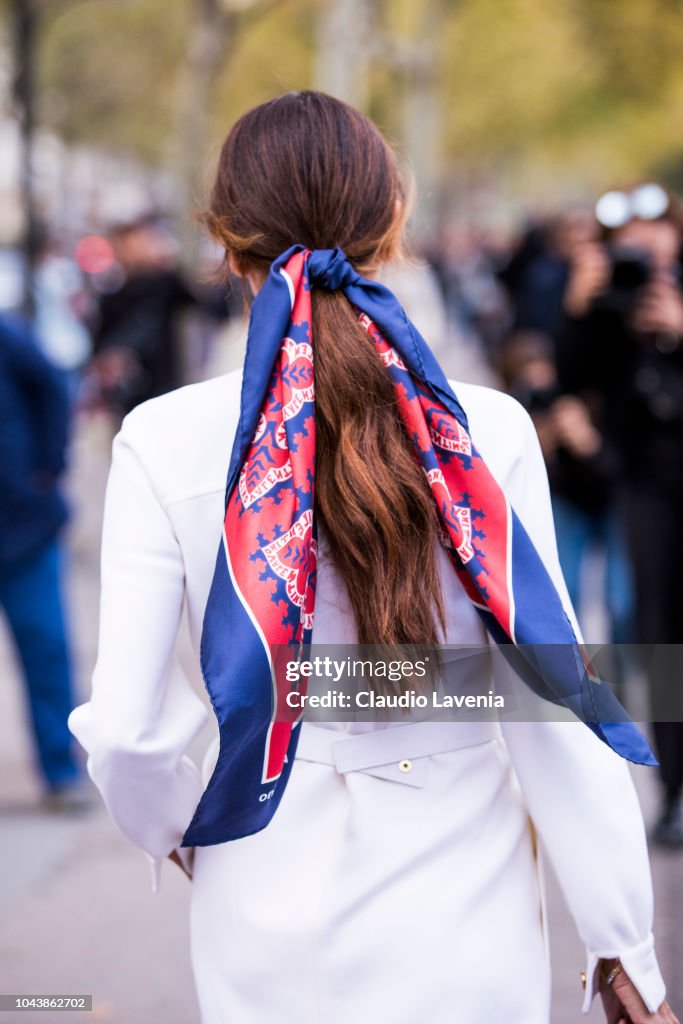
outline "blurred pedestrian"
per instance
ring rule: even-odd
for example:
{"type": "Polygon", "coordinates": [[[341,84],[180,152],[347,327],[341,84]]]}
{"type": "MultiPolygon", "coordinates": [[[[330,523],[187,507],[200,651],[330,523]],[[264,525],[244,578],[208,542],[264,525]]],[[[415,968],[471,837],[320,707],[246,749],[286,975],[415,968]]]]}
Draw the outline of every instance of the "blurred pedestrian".
{"type": "Polygon", "coordinates": [[[474,224],[455,222],[439,231],[424,247],[425,255],[436,274],[441,286],[449,318],[459,344],[473,342],[482,349],[482,354],[488,357],[497,349],[501,335],[509,320],[507,298],[496,274],[498,259],[493,249],[491,232],[487,238],[474,224]]]}
{"type": "Polygon", "coordinates": [[[186,282],[179,265],[177,245],[162,221],[154,214],[113,228],[111,235],[115,255],[123,274],[119,288],[101,295],[94,339],[93,367],[100,397],[105,405],[121,416],[143,401],[177,388],[183,381],[183,363],[181,317],[183,311],[197,304],[197,297],[186,282]]]}
{"type": "MultiPolygon", "coordinates": [[[[516,331],[505,340],[500,368],[506,388],[524,405],[534,421],[548,470],[560,561],[571,600],[578,610],[585,606],[586,567],[596,553],[604,557],[603,602],[608,619],[610,645],[625,645],[632,641],[633,615],[633,588],[625,541],[615,505],[615,493],[620,467],[618,454],[600,426],[598,414],[581,395],[562,394],[556,368],[553,338],[539,331],[516,331]]],[[[616,646],[607,675],[622,699],[625,666],[616,646]]]]}
{"type": "Polygon", "coordinates": [[[497,275],[508,290],[513,305],[513,329],[518,330],[537,330],[553,335],[562,317],[564,295],[575,251],[596,239],[599,225],[592,213],[580,207],[573,207],[558,213],[537,224],[530,226],[497,275]]]}
{"type": "Polygon", "coordinates": [[[0,320],[0,577],[0,602],[14,641],[25,684],[29,717],[33,732],[37,769],[45,785],[44,806],[53,810],[80,808],[88,804],[87,788],[81,786],[82,774],[66,719],[74,705],[71,664],[62,593],[63,555],[61,537],[69,513],[58,484],[65,467],[70,402],[64,380],[40,351],[25,326],[1,316],[0,320]]]}
{"type": "Polygon", "coordinates": [[[647,670],[663,794],[661,813],[652,835],[655,841],[671,846],[683,846],[683,592],[680,581],[683,577],[683,296],[681,264],[681,218],[677,202],[654,182],[628,191],[606,193],[595,207],[604,229],[603,239],[576,248],[564,298],[564,316],[557,333],[559,367],[563,387],[574,392],[589,390],[600,398],[605,429],[621,460],[623,510],[636,588],[636,626],[639,643],[659,645],[647,670]]]}

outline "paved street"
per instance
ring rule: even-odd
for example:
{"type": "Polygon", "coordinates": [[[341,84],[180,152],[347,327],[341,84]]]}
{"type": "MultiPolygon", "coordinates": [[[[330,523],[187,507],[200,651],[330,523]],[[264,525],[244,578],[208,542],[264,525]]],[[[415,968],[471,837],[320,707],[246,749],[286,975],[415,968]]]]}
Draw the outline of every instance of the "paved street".
{"type": "MultiPolygon", "coordinates": [[[[115,832],[102,808],[82,819],[66,820],[37,813],[38,788],[32,772],[19,683],[5,632],[0,635],[0,928],[0,993],[76,993],[93,995],[93,1013],[0,1012],[0,1020],[42,1024],[53,1018],[63,1024],[91,1020],[121,1024],[195,1024],[198,1018],[188,952],[188,883],[174,864],[165,864],[160,893],[151,894],[146,859],[115,832]]],[[[110,439],[105,423],[92,422],[80,427],[74,451],[71,491],[78,510],[70,536],[71,581],[69,600],[81,698],[86,698],[96,647],[98,534],[110,439]]],[[[678,1013],[683,1013],[683,856],[654,854],[658,944],[662,963],[678,1013]]],[[[550,879],[550,922],[555,983],[555,1024],[601,1020],[598,1012],[581,1017],[579,972],[583,966],[583,951],[554,881],[550,879]]],[[[477,378],[476,355],[466,351],[463,364],[444,352],[449,374],[477,378]]],[[[635,773],[649,821],[655,812],[652,776],[644,768],[635,773]]],[[[181,637],[179,653],[201,692],[201,682],[189,656],[187,641],[181,637]]],[[[221,368],[231,365],[239,356],[238,345],[232,346],[221,368]]],[[[206,735],[197,742],[197,754],[206,740],[206,735]]]]}

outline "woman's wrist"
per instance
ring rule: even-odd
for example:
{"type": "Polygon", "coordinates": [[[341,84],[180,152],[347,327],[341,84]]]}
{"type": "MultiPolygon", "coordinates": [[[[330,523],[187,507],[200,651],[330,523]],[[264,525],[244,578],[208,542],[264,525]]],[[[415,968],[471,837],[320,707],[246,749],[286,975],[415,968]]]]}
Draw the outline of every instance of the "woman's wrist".
{"type": "Polygon", "coordinates": [[[634,988],[643,1000],[650,1012],[654,1012],[662,1003],[666,995],[666,987],[660,971],[654,948],[654,938],[651,931],[644,939],[634,945],[620,949],[618,956],[601,956],[586,947],[586,969],[580,972],[583,991],[582,1011],[587,1014],[595,997],[600,993],[604,997],[619,997],[625,986],[634,988]],[[611,968],[618,962],[623,966],[609,986],[605,983],[602,966],[603,962],[611,968]]]}
{"type": "Polygon", "coordinates": [[[619,958],[604,958],[600,960],[599,970],[600,979],[610,986],[613,984],[615,978],[621,973],[623,973],[624,969],[619,958]]]}

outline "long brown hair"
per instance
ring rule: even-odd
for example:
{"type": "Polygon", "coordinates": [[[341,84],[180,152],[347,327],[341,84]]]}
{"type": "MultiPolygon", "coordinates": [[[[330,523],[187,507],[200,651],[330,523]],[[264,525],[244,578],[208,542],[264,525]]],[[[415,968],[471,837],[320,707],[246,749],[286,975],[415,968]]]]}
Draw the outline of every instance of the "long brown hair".
{"type": "MultiPolygon", "coordinates": [[[[312,290],[316,418],[315,514],[328,539],[332,557],[348,590],[360,644],[431,644],[439,641],[437,624],[444,628],[444,614],[437,558],[438,518],[427,481],[398,412],[392,381],[343,293],[312,290]]],[[[248,112],[235,124],[222,147],[217,175],[204,221],[242,271],[266,272],[273,260],[294,243],[313,249],[340,247],[360,274],[369,275],[400,252],[407,203],[405,186],[394,153],[375,125],[357,110],[320,92],[287,93],[248,112]]]]}

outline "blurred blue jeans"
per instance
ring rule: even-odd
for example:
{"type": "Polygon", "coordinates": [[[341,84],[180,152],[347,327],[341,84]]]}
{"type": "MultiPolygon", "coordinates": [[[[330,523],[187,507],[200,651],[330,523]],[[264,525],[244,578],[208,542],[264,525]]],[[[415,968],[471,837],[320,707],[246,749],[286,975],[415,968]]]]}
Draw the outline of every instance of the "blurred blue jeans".
{"type": "Polygon", "coordinates": [[[24,675],[28,709],[33,730],[38,767],[49,787],[67,785],[80,777],[81,769],[74,755],[74,741],[67,727],[67,718],[74,705],[72,677],[62,594],[62,551],[58,541],[54,539],[30,557],[0,567],[0,606],[4,610],[24,675]]]}
{"type": "Polygon", "coordinates": [[[606,641],[615,644],[633,643],[634,589],[630,564],[619,518],[614,508],[608,508],[600,514],[590,514],[558,495],[553,495],[552,500],[560,563],[571,601],[578,615],[582,597],[581,586],[587,556],[596,549],[604,553],[605,565],[603,598],[610,626],[610,635],[606,641]]]}

